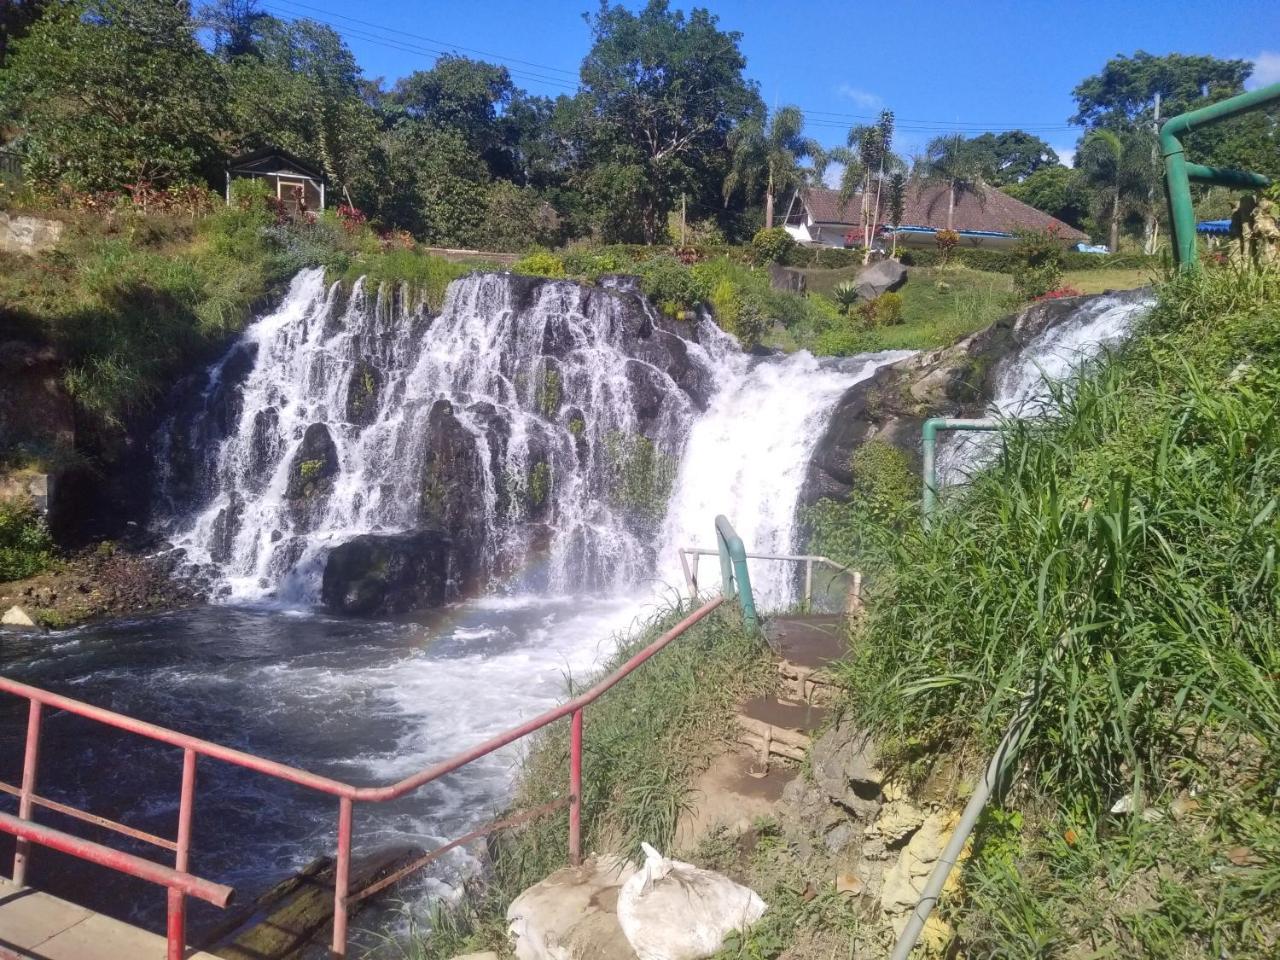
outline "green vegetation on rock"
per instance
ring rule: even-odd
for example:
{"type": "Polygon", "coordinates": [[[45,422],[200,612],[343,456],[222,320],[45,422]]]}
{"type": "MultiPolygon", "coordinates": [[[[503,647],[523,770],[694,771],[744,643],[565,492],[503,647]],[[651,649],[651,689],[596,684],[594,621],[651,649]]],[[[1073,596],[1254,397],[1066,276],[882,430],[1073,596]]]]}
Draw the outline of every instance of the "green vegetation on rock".
{"type": "Polygon", "coordinates": [[[648,438],[642,435],[611,432],[605,439],[606,452],[611,480],[607,494],[614,505],[642,522],[653,524],[659,522],[665,513],[678,466],[677,462],[661,450],[648,438]]]}
{"type": "Polygon", "coordinates": [[[28,499],[0,499],[0,582],[24,579],[42,571],[54,560],[52,544],[44,520],[28,499]]]}

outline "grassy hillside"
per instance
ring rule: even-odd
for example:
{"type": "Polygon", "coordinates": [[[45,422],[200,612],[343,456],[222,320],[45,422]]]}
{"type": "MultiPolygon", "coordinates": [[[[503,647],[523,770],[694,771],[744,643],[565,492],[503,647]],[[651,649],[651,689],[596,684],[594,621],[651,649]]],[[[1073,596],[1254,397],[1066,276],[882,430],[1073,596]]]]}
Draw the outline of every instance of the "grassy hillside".
{"type": "Polygon", "coordinates": [[[845,674],[853,710],[883,737],[905,769],[926,754],[984,755],[992,749],[1027,693],[1034,701],[1015,792],[984,822],[964,901],[947,905],[971,956],[1275,957],[1280,945],[1280,636],[1277,632],[1280,573],[1280,270],[1249,272],[1222,268],[1171,281],[1141,334],[1124,351],[1101,360],[1052,423],[1010,423],[999,463],[948,500],[930,530],[920,527],[913,504],[883,512],[890,535],[860,537],[875,599],[845,674]]]}

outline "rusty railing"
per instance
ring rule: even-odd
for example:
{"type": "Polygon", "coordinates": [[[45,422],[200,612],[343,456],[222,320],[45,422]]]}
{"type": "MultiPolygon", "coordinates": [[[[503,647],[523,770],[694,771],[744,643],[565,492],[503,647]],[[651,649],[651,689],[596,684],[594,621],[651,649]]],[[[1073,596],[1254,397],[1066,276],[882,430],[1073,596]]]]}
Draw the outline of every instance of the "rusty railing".
{"type": "Polygon", "coordinates": [[[190,895],[224,908],[233,898],[233,889],[190,873],[191,831],[196,785],[197,759],[203,757],[224,762],[334,797],[338,802],[332,953],[346,957],[349,907],[420,869],[452,849],[506,827],[569,807],[568,850],[572,865],[581,862],[581,776],[584,709],[723,603],[721,596],[704,603],[584,693],[504,733],[394,783],[375,787],[359,787],[130,717],[0,676],[0,691],[30,701],[21,785],[0,782],[0,791],[18,797],[18,816],[0,814],[0,831],[16,836],[13,881],[24,885],[32,844],[47,847],[168,888],[167,942],[169,960],[181,960],[185,951],[185,901],[190,895]],[[568,796],[514,817],[489,824],[421,856],[352,897],[349,888],[355,804],[396,800],[474,761],[538,731],[566,717],[570,718],[570,767],[568,796]],[[63,804],[36,794],[42,721],[45,708],[64,711],[180,749],[183,759],[176,840],[171,840],[63,804]],[[173,868],[34,823],[34,808],[42,807],[159,847],[175,854],[173,868]]]}

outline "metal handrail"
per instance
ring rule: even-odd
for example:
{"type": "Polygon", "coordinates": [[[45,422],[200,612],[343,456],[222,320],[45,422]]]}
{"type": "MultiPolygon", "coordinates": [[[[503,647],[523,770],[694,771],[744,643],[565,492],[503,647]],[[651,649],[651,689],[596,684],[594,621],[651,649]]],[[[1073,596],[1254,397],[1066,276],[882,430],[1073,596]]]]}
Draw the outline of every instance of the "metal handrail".
{"type": "MultiPolygon", "coordinates": [[[[812,604],[813,565],[826,565],[839,572],[848,572],[854,581],[850,597],[859,598],[861,594],[862,572],[823,555],[809,554],[780,554],[744,552],[744,559],[805,563],[805,604],[812,604]]],[[[699,595],[698,569],[701,556],[719,556],[719,550],[709,548],[684,547],[677,549],[690,597],[696,599],[699,595]]]]}
{"type": "Polygon", "coordinates": [[[232,898],[232,890],[188,874],[197,756],[205,756],[339,798],[338,838],[334,877],[333,955],[346,957],[348,906],[369,893],[349,897],[354,802],[381,802],[397,799],[457,769],[567,717],[571,718],[569,795],[566,800],[546,805],[520,818],[495,823],[424,855],[395,874],[398,880],[462,842],[484,836],[506,825],[569,805],[569,858],[575,867],[581,860],[581,795],[583,710],[726,601],[723,596],[708,600],[584,693],[514,728],[395,783],[377,787],[359,787],[137,719],[0,676],[0,691],[28,699],[30,706],[21,787],[3,790],[19,797],[18,817],[0,813],[0,831],[18,837],[12,880],[23,885],[32,841],[168,887],[168,960],[180,960],[185,950],[185,897],[190,894],[223,906],[232,898]],[[174,869],[31,823],[35,805],[52,806],[52,802],[35,794],[43,707],[48,706],[182,749],[184,758],[177,841],[171,842],[88,813],[79,818],[176,851],[174,869]]]}

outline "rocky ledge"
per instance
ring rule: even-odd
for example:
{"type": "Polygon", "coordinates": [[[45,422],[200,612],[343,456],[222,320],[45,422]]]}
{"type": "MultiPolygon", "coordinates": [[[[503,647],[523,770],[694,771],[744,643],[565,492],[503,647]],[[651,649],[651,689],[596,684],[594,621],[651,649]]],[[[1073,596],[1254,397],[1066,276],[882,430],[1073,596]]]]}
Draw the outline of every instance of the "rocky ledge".
{"type": "Polygon", "coordinates": [[[6,615],[5,626],[13,627],[33,626],[37,628],[63,629],[96,619],[123,616],[144,612],[184,608],[204,602],[206,598],[200,586],[181,577],[177,571],[178,557],[174,553],[141,554],[107,542],[59,560],[53,567],[29,579],[0,584],[0,614],[6,615]]]}

